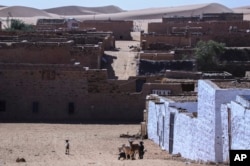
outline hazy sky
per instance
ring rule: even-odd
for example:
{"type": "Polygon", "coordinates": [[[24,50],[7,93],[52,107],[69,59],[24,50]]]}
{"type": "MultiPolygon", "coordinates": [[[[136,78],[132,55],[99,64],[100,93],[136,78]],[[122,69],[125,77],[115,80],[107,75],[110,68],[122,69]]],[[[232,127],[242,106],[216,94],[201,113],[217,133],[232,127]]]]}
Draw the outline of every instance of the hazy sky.
{"type": "Polygon", "coordinates": [[[204,1],[198,0],[0,0],[0,5],[7,6],[23,6],[32,7],[40,9],[52,8],[54,7],[67,6],[71,5],[74,6],[95,7],[99,6],[114,5],[119,7],[125,10],[130,10],[147,8],[156,7],[163,7],[178,6],[192,4],[213,3],[211,2],[218,3],[219,3],[231,8],[235,7],[246,6],[250,6],[250,1],[248,0],[202,0],[204,1]]]}

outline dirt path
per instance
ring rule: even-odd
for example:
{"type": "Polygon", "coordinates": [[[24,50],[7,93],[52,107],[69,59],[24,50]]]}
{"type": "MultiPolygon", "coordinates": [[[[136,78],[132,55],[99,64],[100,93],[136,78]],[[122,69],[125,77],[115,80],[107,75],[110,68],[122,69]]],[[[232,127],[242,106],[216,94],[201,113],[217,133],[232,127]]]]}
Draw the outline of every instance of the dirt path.
{"type": "Polygon", "coordinates": [[[133,51],[133,49],[130,49],[129,46],[138,46],[139,48],[139,42],[137,41],[116,41],[116,48],[120,51],[105,51],[105,54],[111,57],[113,57],[113,63],[111,64],[114,71],[114,75],[120,80],[126,80],[130,77],[128,76],[136,76],[137,68],[138,68],[137,61],[138,52],[133,51]]]}

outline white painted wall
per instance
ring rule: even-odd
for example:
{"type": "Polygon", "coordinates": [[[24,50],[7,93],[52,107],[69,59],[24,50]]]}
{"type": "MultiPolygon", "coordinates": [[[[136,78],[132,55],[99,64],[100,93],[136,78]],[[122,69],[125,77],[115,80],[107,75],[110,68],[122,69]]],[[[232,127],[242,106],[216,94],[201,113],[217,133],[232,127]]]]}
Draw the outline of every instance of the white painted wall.
{"type": "Polygon", "coordinates": [[[174,138],[174,147],[173,154],[181,153],[182,157],[192,159],[196,158],[195,157],[195,152],[193,148],[193,145],[196,141],[197,140],[196,135],[196,122],[197,121],[193,120],[197,118],[192,118],[186,114],[184,113],[176,113],[175,119],[174,138]]]}
{"type": "Polygon", "coordinates": [[[148,112],[148,134],[149,138],[166,150],[169,151],[169,121],[171,112],[175,112],[174,142],[173,147],[173,154],[181,153],[183,157],[195,160],[222,162],[229,160],[229,141],[228,132],[229,128],[228,123],[228,110],[231,110],[231,118],[232,138],[232,149],[250,149],[250,107],[250,89],[221,89],[209,80],[198,80],[198,103],[192,102],[174,102],[160,97],[161,104],[157,104],[153,101],[149,101],[148,112]],[[195,112],[196,109],[198,113],[198,118],[192,118],[185,113],[179,113],[178,108],[186,109],[190,112],[195,112]],[[238,95],[249,95],[245,98],[238,95]]]}
{"type": "Polygon", "coordinates": [[[229,162],[230,158],[229,160],[229,130],[228,121],[229,119],[228,114],[228,110],[230,109],[230,105],[229,103],[227,104],[222,104],[221,107],[221,116],[222,132],[222,151],[223,155],[222,160],[225,162],[229,162]]]}
{"type": "MultiPolygon", "coordinates": [[[[224,118],[222,118],[221,108],[222,104],[232,102],[230,101],[235,101],[237,96],[239,95],[250,94],[250,89],[221,89],[216,91],[215,104],[215,118],[216,122],[215,127],[216,125],[215,132],[215,161],[221,162],[225,161],[223,155],[224,157],[223,150],[223,128],[225,127],[221,126],[224,124],[225,126],[225,122],[223,123],[224,118]]],[[[232,103],[231,106],[233,106],[232,103]]]]}
{"type": "Polygon", "coordinates": [[[250,149],[250,124],[250,108],[247,108],[241,105],[241,103],[236,102],[232,101],[231,104],[231,126],[232,138],[232,142],[231,149],[238,150],[236,149],[241,149],[245,150],[250,149]]]}
{"type": "Polygon", "coordinates": [[[148,138],[155,142],[155,143],[159,144],[158,139],[159,141],[158,137],[157,132],[157,117],[158,119],[157,110],[155,104],[155,102],[153,101],[148,101],[148,119],[147,128],[148,138]]]}
{"type": "Polygon", "coordinates": [[[215,133],[215,94],[217,89],[219,89],[217,86],[210,81],[206,80],[199,80],[198,83],[198,111],[197,132],[197,148],[199,152],[197,152],[196,156],[196,160],[213,161],[215,161],[215,139],[214,141],[215,133]]]}

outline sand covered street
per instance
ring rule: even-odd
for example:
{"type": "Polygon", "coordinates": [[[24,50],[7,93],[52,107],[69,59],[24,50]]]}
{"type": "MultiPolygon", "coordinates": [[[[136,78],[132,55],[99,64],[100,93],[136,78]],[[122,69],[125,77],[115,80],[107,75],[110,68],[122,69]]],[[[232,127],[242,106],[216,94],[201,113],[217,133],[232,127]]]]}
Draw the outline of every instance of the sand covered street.
{"type": "MultiPolygon", "coordinates": [[[[185,160],[180,158],[176,159],[170,159],[172,158],[166,151],[162,151],[159,147],[150,140],[144,140],[144,144],[147,151],[144,156],[143,160],[135,159],[137,160],[118,160],[118,147],[124,144],[128,144],[128,138],[120,138],[120,134],[126,134],[133,135],[138,133],[140,129],[140,125],[94,125],[72,124],[18,124],[0,123],[0,166],[14,166],[18,165],[37,166],[84,166],[88,165],[97,166],[159,166],[163,165],[166,166],[187,166],[185,165],[199,166],[198,164],[190,163],[185,160]],[[65,155],[65,140],[69,138],[70,144],[70,155],[65,155]],[[17,163],[16,158],[23,158],[27,161],[24,163],[17,163]]],[[[137,143],[138,139],[134,142],[137,143]]]]}

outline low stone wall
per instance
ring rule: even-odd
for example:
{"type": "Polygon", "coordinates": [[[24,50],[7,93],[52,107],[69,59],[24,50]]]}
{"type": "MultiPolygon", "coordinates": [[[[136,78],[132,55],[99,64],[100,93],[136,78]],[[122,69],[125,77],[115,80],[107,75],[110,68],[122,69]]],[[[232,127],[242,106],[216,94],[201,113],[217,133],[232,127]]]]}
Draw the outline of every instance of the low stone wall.
{"type": "Polygon", "coordinates": [[[159,61],[145,60],[141,59],[139,63],[139,75],[144,75],[149,74],[147,75],[154,74],[165,73],[166,70],[181,70],[192,71],[193,69],[193,61],[159,61]]]}
{"type": "Polygon", "coordinates": [[[140,59],[149,60],[157,60],[155,61],[160,60],[174,60],[174,54],[164,53],[140,53],[140,59]]]}

